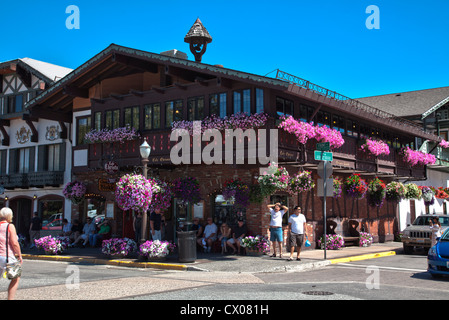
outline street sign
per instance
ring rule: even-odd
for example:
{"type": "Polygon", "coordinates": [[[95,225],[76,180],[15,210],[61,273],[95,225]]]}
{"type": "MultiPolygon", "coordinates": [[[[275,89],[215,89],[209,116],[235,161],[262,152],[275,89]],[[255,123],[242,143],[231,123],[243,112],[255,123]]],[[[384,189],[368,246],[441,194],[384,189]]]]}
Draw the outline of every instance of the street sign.
{"type": "Polygon", "coordinates": [[[320,161],[333,161],[333,153],[331,152],[327,152],[315,150],[314,153],[314,159],[320,161]]]}
{"type": "MultiPolygon", "coordinates": [[[[332,197],[333,195],[333,180],[332,178],[328,178],[326,182],[326,197],[332,197]]],[[[318,179],[317,182],[317,196],[322,197],[324,197],[324,179],[318,179]]]]}
{"type": "Polygon", "coordinates": [[[317,173],[322,179],[327,178],[331,176],[333,172],[333,169],[332,164],[328,163],[324,167],[324,161],[323,161],[319,163],[317,169],[317,173]],[[326,172],[323,170],[326,169],[326,172]],[[324,168],[325,167],[327,168],[324,168]]]}
{"type": "Polygon", "coordinates": [[[325,142],[321,143],[317,143],[316,145],[316,149],[319,151],[329,151],[330,149],[330,142],[325,142]]]}

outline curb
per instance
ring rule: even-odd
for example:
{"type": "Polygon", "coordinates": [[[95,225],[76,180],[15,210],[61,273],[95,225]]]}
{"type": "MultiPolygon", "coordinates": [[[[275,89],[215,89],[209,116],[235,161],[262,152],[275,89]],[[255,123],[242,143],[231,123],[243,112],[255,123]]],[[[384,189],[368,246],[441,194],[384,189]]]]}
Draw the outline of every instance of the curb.
{"type": "Polygon", "coordinates": [[[396,255],[396,251],[385,251],[387,252],[383,252],[368,254],[355,256],[343,258],[329,259],[330,263],[333,264],[344,263],[356,261],[364,260],[382,257],[396,255]]]}

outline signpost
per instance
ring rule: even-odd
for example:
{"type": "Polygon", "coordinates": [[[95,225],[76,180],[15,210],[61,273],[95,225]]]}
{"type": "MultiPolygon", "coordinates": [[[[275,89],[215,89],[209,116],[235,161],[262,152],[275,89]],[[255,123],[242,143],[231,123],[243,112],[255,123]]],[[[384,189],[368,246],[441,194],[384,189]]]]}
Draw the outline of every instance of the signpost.
{"type": "MultiPolygon", "coordinates": [[[[326,220],[326,201],[328,195],[329,197],[332,193],[328,189],[328,185],[333,186],[331,183],[331,179],[327,179],[332,175],[333,171],[332,165],[327,163],[329,161],[333,161],[333,152],[328,152],[330,149],[330,145],[328,141],[324,143],[317,143],[317,150],[315,150],[314,155],[315,160],[321,161],[318,166],[317,171],[318,175],[322,178],[323,182],[323,188],[322,192],[323,200],[323,206],[324,232],[323,236],[324,240],[324,259],[328,258],[327,257],[326,240],[326,233],[327,229],[326,220]]],[[[320,190],[318,195],[320,197],[320,190]]]]}

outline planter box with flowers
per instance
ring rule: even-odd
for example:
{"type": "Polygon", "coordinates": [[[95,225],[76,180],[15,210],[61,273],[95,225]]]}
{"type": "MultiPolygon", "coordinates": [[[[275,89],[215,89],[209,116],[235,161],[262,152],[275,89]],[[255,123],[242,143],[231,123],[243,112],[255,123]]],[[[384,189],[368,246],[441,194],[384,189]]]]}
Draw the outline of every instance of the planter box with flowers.
{"type": "Polygon", "coordinates": [[[118,142],[123,143],[124,141],[135,140],[140,137],[136,129],[128,127],[123,127],[110,130],[105,128],[106,129],[99,130],[93,129],[85,134],[84,138],[85,142],[90,144],[95,143],[109,143],[118,142]]]}
{"type": "Polygon", "coordinates": [[[172,242],[155,240],[153,241],[149,240],[141,244],[139,248],[139,255],[144,258],[150,261],[161,261],[165,260],[168,255],[173,252],[176,246],[172,242]]]}
{"type": "Polygon", "coordinates": [[[297,193],[305,192],[309,191],[315,187],[315,184],[312,178],[312,175],[310,171],[303,171],[290,177],[286,191],[290,194],[293,195],[297,193]]]}
{"type": "Polygon", "coordinates": [[[344,190],[347,195],[354,198],[359,199],[363,199],[367,191],[367,185],[365,180],[361,178],[359,174],[353,174],[345,180],[344,185],[344,190]]]}
{"type": "Polygon", "coordinates": [[[68,237],[59,237],[48,236],[38,239],[34,239],[35,244],[38,249],[43,249],[46,254],[55,255],[61,254],[67,249],[69,244],[70,244],[70,241],[68,237]]]}
{"type": "Polygon", "coordinates": [[[324,249],[325,244],[326,245],[326,249],[329,250],[338,250],[344,247],[345,243],[344,239],[341,235],[337,234],[326,234],[326,244],[324,241],[324,234],[318,241],[318,246],[322,249],[324,249]]]}
{"type": "Polygon", "coordinates": [[[393,182],[388,183],[386,187],[386,199],[389,201],[393,201],[397,202],[400,201],[405,198],[406,193],[406,189],[403,183],[395,181],[391,181],[393,182]]]}
{"type": "Polygon", "coordinates": [[[131,239],[127,238],[113,238],[102,241],[102,246],[101,250],[103,254],[112,257],[121,258],[129,256],[137,250],[137,245],[135,241],[131,239]]]}
{"type": "Polygon", "coordinates": [[[87,189],[85,184],[79,181],[74,181],[72,182],[68,182],[65,186],[63,190],[63,194],[67,199],[71,200],[72,203],[77,204],[81,203],[84,199],[85,195],[87,189]]]}
{"type": "Polygon", "coordinates": [[[360,146],[362,151],[368,152],[372,154],[377,157],[377,156],[384,155],[388,155],[390,154],[390,150],[388,144],[383,141],[370,138],[367,138],[364,144],[360,146]]]}
{"type": "Polygon", "coordinates": [[[381,207],[386,196],[386,186],[384,182],[378,178],[376,176],[376,178],[369,182],[368,186],[367,195],[368,204],[373,207],[381,207]]]}
{"type": "Polygon", "coordinates": [[[360,232],[359,239],[359,246],[362,247],[366,247],[371,246],[371,245],[373,242],[373,238],[371,234],[366,232],[360,232]]]}
{"type": "Polygon", "coordinates": [[[265,237],[258,235],[256,236],[246,236],[246,237],[242,239],[241,243],[243,247],[245,247],[247,256],[248,255],[259,256],[265,254],[267,254],[270,250],[270,246],[268,241],[265,237]]]}
{"type": "Polygon", "coordinates": [[[405,147],[401,149],[401,152],[404,158],[404,161],[410,165],[410,166],[435,164],[436,160],[436,158],[434,155],[411,149],[409,147],[405,147]]]}
{"type": "Polygon", "coordinates": [[[269,165],[268,170],[264,171],[263,174],[258,177],[258,182],[261,187],[261,191],[264,196],[270,195],[279,190],[285,190],[287,189],[290,178],[288,171],[283,167],[279,167],[276,163],[272,162],[269,165]]]}
{"type": "Polygon", "coordinates": [[[134,210],[140,212],[145,212],[148,210],[152,200],[153,192],[158,190],[156,185],[141,175],[131,174],[126,174],[120,178],[116,185],[115,196],[117,204],[119,208],[125,211],[130,210],[134,210]]]}
{"type": "Polygon", "coordinates": [[[234,199],[234,205],[239,208],[245,208],[249,205],[250,195],[250,188],[244,183],[239,179],[230,180],[225,182],[224,187],[222,191],[223,196],[225,200],[234,199]]]}

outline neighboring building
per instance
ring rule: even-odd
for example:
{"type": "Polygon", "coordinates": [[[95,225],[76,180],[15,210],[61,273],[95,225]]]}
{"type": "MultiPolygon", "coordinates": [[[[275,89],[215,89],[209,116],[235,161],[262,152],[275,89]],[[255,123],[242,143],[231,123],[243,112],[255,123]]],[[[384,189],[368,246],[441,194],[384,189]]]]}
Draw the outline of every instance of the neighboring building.
{"type": "Polygon", "coordinates": [[[11,207],[14,212],[14,222],[19,232],[27,237],[33,212],[37,211],[43,221],[47,221],[45,228],[60,229],[61,219],[65,213],[70,212],[70,202],[66,202],[62,194],[62,189],[65,182],[70,181],[70,171],[71,163],[70,159],[71,145],[68,135],[70,131],[71,121],[49,120],[39,117],[38,112],[31,116],[25,108],[25,104],[49,88],[72,70],[29,58],[23,58],[0,63],[0,129],[1,133],[0,156],[0,197],[1,205],[11,207]]]}
{"type": "MultiPolygon", "coordinates": [[[[166,237],[171,239],[178,219],[190,219],[195,215],[203,219],[210,216],[218,223],[226,221],[234,225],[237,212],[231,204],[222,201],[221,190],[225,181],[237,177],[249,184],[254,183],[261,167],[259,164],[209,165],[204,164],[174,165],[170,160],[170,151],[175,143],[170,138],[172,122],[176,120],[199,120],[212,114],[223,116],[242,111],[250,113],[266,112],[271,118],[265,128],[277,128],[279,115],[292,115],[297,118],[337,128],[342,134],[346,144],[333,152],[334,175],[346,177],[355,171],[368,179],[376,175],[388,181],[393,179],[414,180],[427,178],[425,167],[407,167],[397,150],[406,145],[415,146],[417,139],[438,141],[438,137],[424,130],[418,125],[402,119],[396,119],[390,114],[279,71],[276,79],[183,59],[182,53],[171,56],[147,52],[113,44],[93,57],[28,104],[29,115],[54,120],[73,122],[72,139],[72,180],[81,180],[87,184],[86,200],[81,204],[72,206],[72,218],[85,219],[88,214],[107,215],[115,220],[114,233],[123,236],[132,236],[132,223],[133,213],[120,211],[114,200],[114,183],[121,175],[138,170],[142,164],[138,148],[145,137],[152,148],[149,160],[150,174],[169,181],[181,176],[193,176],[199,179],[203,200],[199,206],[183,208],[174,202],[166,213],[169,224],[166,237]],[[119,143],[85,144],[84,136],[90,129],[117,128],[129,125],[140,131],[141,139],[119,143]],[[360,142],[368,136],[379,137],[390,144],[390,155],[376,159],[360,151],[360,142]],[[105,165],[116,168],[106,173],[105,165]]],[[[327,198],[328,218],[336,223],[336,232],[348,235],[349,220],[356,220],[364,230],[372,233],[377,241],[391,240],[397,227],[397,204],[387,202],[379,209],[370,208],[365,200],[353,200],[343,196],[339,198],[327,198]]],[[[267,234],[270,219],[266,207],[269,202],[281,201],[291,207],[300,204],[308,221],[309,240],[316,240],[323,232],[322,201],[315,188],[312,192],[293,196],[280,192],[266,198],[261,205],[252,203],[242,214],[252,234],[267,234]]],[[[293,174],[302,168],[312,171],[315,180],[318,162],[313,157],[316,142],[310,141],[305,145],[299,145],[293,136],[279,130],[279,161],[293,174]]]]}
{"type": "MultiPolygon", "coordinates": [[[[449,87],[442,87],[430,89],[397,93],[361,98],[358,100],[371,105],[381,110],[393,113],[397,116],[414,122],[443,139],[447,141],[449,134],[449,87]]],[[[427,166],[427,170],[426,179],[422,180],[406,179],[405,182],[412,182],[422,186],[432,186],[436,188],[441,187],[445,188],[449,187],[449,149],[442,148],[438,142],[417,137],[416,141],[416,145],[419,150],[436,155],[437,160],[435,164],[427,166]]],[[[423,200],[419,201],[415,200],[402,200],[399,207],[400,217],[400,230],[402,230],[409,224],[413,222],[416,217],[423,214],[436,213],[441,213],[448,214],[449,209],[446,200],[439,199],[435,199],[435,203],[430,206],[425,206],[423,200]]]]}

